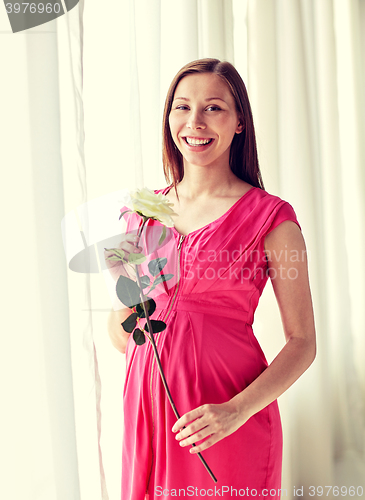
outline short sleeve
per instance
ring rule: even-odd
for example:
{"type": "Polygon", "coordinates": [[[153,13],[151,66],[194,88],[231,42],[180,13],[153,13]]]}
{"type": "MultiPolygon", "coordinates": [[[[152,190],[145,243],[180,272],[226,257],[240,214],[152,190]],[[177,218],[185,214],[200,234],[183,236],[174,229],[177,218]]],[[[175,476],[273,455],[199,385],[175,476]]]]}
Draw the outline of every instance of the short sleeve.
{"type": "Polygon", "coordinates": [[[298,226],[300,230],[302,228],[301,227],[297,219],[295,212],[293,208],[288,202],[284,202],[279,209],[276,214],[266,234],[268,234],[274,229],[281,223],[288,220],[295,222],[298,226]]]}

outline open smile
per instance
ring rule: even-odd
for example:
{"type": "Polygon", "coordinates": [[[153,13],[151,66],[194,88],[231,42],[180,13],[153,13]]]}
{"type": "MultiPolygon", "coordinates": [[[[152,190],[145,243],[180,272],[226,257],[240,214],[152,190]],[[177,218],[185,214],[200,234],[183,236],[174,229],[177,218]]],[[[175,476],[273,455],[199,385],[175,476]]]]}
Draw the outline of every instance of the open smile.
{"type": "Polygon", "coordinates": [[[202,138],[188,137],[184,137],[184,140],[188,146],[195,147],[202,147],[207,146],[212,143],[213,139],[211,138],[202,138]]]}

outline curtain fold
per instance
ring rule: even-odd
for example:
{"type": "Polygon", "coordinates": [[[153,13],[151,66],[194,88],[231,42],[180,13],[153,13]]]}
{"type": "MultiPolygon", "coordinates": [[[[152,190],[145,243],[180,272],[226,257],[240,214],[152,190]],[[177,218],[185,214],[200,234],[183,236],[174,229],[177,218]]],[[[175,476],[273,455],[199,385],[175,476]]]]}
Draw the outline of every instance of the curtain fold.
{"type": "MultiPolygon", "coordinates": [[[[71,337],[73,380],[75,395],[75,416],[76,420],[80,486],[82,498],[108,500],[101,441],[102,437],[101,384],[97,351],[95,345],[95,324],[93,316],[92,276],[88,273],[76,275],[68,271],[70,306],[71,337]],[[90,471],[95,471],[91,478],[90,471]]],[[[58,20],[59,31],[58,35],[61,78],[62,119],[61,124],[64,142],[62,151],[65,182],[65,195],[66,207],[70,210],[86,245],[89,239],[93,224],[89,208],[88,181],[89,173],[85,159],[85,131],[83,83],[84,47],[84,1],[82,0],[66,16],[58,20]]],[[[77,236],[69,232],[68,220],[69,216],[62,226],[65,250],[67,254],[68,240],[77,236]]]]}
{"type": "Polygon", "coordinates": [[[1,351],[1,371],[3,406],[1,421],[2,434],[1,443],[2,466],[1,495],[10,500],[27,499],[46,500],[80,499],[70,345],[69,300],[67,286],[67,276],[60,227],[65,208],[61,150],[60,109],[60,80],[57,38],[57,24],[55,20],[22,32],[12,33],[3,4],[0,16],[0,49],[3,71],[0,85],[1,133],[1,163],[3,170],[1,210],[3,216],[2,235],[2,311],[0,319],[3,345],[1,351]]]}
{"type": "MultiPolygon", "coordinates": [[[[363,95],[359,91],[363,76],[364,46],[360,44],[360,2],[338,2],[330,0],[319,2],[281,0],[270,4],[264,1],[248,2],[248,84],[257,129],[259,153],[266,188],[292,203],[301,222],[309,253],[309,267],[318,336],[318,354],[314,365],[279,401],[286,404],[283,410],[285,455],[284,484],[310,485],[337,484],[340,476],[344,485],[350,486],[352,480],[360,484],[364,468],[364,417],[363,336],[358,333],[364,331],[363,308],[363,265],[356,256],[363,244],[364,222],[363,144],[360,139],[364,121],[363,95]]],[[[264,345],[269,341],[271,318],[266,317],[259,324],[264,345]]],[[[274,298],[268,294],[263,298],[265,306],[274,303],[274,298]]]]}

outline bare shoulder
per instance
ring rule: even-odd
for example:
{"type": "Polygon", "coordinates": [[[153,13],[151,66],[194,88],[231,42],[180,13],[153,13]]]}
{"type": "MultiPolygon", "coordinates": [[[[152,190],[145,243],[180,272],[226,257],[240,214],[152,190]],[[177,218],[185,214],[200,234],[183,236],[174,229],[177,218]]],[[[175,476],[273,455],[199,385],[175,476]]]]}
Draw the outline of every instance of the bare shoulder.
{"type": "Polygon", "coordinates": [[[295,222],[290,220],[287,220],[282,222],[268,234],[265,238],[265,251],[271,250],[283,247],[296,247],[305,248],[304,238],[301,231],[299,227],[295,222]]]}
{"type": "Polygon", "coordinates": [[[293,277],[298,278],[299,274],[302,279],[295,279],[294,285],[307,280],[307,252],[304,238],[300,229],[296,223],[290,220],[287,220],[282,222],[265,237],[264,246],[266,256],[271,273],[270,276],[272,280],[278,278],[280,269],[280,275],[284,281],[288,278],[291,282],[293,277]]]}

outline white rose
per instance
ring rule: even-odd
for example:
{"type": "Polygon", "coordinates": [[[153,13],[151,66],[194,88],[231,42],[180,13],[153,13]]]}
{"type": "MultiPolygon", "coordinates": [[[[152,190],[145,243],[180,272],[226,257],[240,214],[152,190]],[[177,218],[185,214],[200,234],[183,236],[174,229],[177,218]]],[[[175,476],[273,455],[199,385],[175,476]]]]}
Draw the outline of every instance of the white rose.
{"type": "Polygon", "coordinates": [[[145,187],[130,193],[131,199],[126,206],[132,210],[147,218],[151,218],[159,221],[164,225],[168,227],[173,227],[174,225],[171,215],[177,215],[172,209],[173,204],[161,193],[156,194],[151,190],[145,187]]]}

